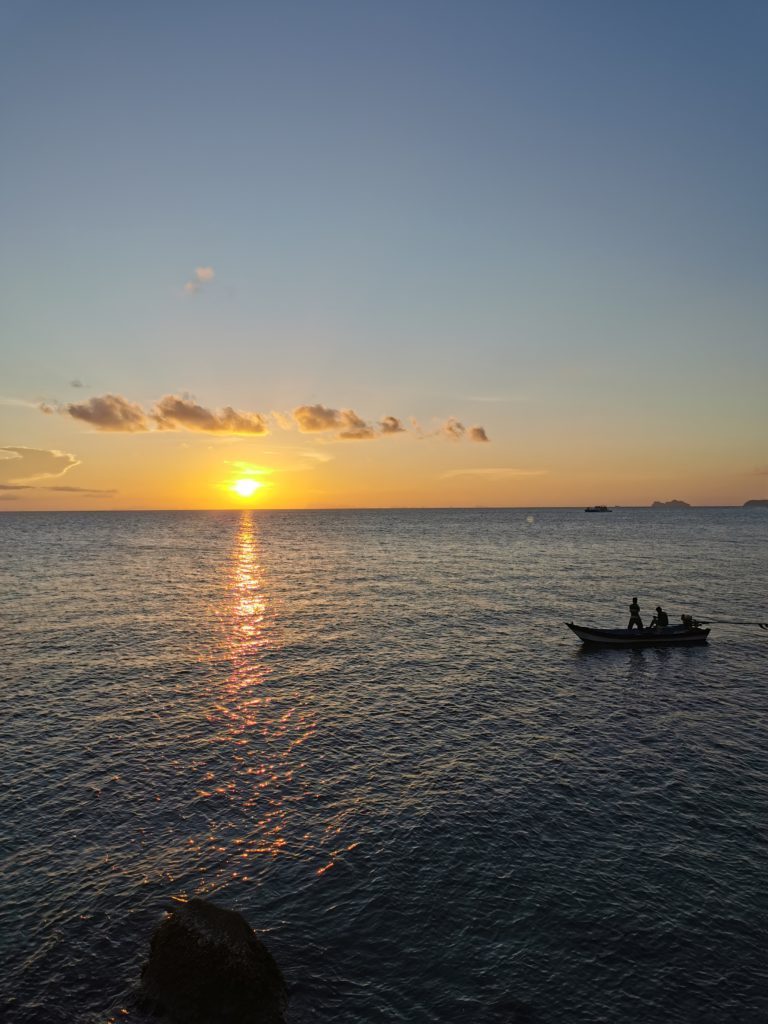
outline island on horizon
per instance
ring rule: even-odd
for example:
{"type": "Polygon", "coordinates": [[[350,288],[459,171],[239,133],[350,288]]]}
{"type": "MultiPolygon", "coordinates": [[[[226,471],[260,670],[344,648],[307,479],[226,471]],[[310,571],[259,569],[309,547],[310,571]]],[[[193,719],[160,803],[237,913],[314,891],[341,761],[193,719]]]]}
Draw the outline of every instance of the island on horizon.
{"type": "Polygon", "coordinates": [[[654,501],[650,507],[654,509],[685,509],[693,507],[688,503],[678,499],[674,499],[666,502],[658,501],[654,501]]]}
{"type": "Polygon", "coordinates": [[[742,507],[746,508],[749,507],[768,507],[768,499],[750,499],[745,501],[742,507]]]}

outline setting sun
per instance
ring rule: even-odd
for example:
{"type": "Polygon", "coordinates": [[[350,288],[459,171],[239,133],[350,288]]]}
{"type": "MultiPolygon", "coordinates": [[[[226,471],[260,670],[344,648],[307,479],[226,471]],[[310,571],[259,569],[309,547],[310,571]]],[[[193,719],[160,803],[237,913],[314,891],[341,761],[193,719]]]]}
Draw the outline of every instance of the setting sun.
{"type": "Polygon", "coordinates": [[[232,490],[242,497],[250,497],[263,485],[258,481],[247,478],[241,478],[232,485],[232,490]]]}

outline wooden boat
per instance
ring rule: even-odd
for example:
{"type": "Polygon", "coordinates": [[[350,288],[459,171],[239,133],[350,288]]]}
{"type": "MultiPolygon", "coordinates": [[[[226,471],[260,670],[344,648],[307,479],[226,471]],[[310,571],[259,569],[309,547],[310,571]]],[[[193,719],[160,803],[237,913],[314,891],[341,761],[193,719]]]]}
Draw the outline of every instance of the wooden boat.
{"type": "Polygon", "coordinates": [[[711,629],[695,625],[680,624],[661,628],[628,629],[601,629],[576,625],[571,622],[565,624],[584,644],[591,645],[625,647],[665,646],[667,645],[705,643],[711,629]]]}
{"type": "Polygon", "coordinates": [[[597,505],[585,508],[584,512],[611,512],[611,509],[604,505],[597,505]]]}

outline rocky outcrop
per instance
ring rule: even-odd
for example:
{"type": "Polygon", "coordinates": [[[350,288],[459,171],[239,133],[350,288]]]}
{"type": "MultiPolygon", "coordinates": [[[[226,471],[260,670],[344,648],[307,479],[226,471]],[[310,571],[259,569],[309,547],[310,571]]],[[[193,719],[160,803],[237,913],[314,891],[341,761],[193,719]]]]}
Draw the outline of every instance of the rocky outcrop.
{"type": "Polygon", "coordinates": [[[175,1024],[283,1024],[287,997],[285,984],[275,960],[241,915],[200,899],[193,899],[172,909],[152,937],[149,960],[142,970],[141,986],[144,1006],[150,1011],[175,1024]]]}

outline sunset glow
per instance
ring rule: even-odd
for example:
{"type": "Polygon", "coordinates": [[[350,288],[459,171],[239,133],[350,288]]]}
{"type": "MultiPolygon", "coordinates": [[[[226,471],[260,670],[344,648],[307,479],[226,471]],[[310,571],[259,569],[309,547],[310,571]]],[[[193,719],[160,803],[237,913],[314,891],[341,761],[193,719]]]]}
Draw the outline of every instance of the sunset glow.
{"type": "Polygon", "coordinates": [[[250,497],[263,486],[260,482],[250,478],[241,478],[233,484],[232,489],[240,496],[246,498],[250,497]]]}

